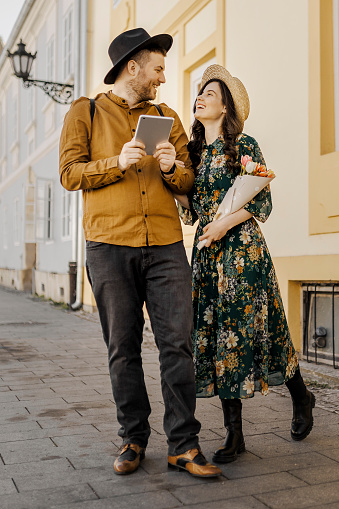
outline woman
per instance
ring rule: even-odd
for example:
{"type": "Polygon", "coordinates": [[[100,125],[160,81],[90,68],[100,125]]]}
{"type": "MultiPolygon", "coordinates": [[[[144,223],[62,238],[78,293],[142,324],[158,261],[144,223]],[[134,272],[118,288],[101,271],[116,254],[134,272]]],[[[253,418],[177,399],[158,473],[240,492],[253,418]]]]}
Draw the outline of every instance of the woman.
{"type": "Polygon", "coordinates": [[[228,432],[224,443],[213,455],[214,462],[225,463],[234,461],[238,454],[245,450],[241,416],[242,400],[253,396],[256,389],[266,396],[269,386],[286,383],[293,401],[292,440],[302,440],[310,433],[313,424],[312,409],[315,403],[315,397],[306,387],[300,374],[298,360],[290,336],[274,268],[265,240],[256,220],[265,222],[272,209],[269,186],[263,189],[253,200],[238,211],[220,220],[212,222],[213,217],[221,201],[239,173],[241,156],[250,156],[254,162],[265,164],[260,148],[254,138],[242,133],[243,125],[249,113],[249,100],[245,87],[224,68],[218,65],[210,65],[203,74],[202,87],[195,104],[195,120],[192,126],[192,135],[189,147],[192,162],[196,172],[196,179],[185,208],[179,205],[181,217],[186,224],[192,224],[199,219],[192,257],[194,324],[193,341],[196,371],[197,397],[210,397],[216,395],[221,399],[225,426],[228,432]],[[207,241],[201,252],[197,248],[197,243],[202,240],[207,241]]]}

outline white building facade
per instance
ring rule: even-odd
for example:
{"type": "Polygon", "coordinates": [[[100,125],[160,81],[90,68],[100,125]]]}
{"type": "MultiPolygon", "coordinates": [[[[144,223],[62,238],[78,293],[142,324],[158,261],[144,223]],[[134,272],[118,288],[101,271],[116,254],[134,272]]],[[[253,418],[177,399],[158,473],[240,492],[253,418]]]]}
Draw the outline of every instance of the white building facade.
{"type": "Polygon", "coordinates": [[[78,249],[78,219],[81,201],[77,193],[70,193],[63,189],[59,183],[58,162],[58,145],[64,117],[70,106],[57,103],[38,87],[24,88],[21,80],[14,76],[6,50],[14,53],[21,38],[26,45],[26,50],[31,53],[37,52],[30,78],[74,85],[74,98],[86,94],[86,36],[87,0],[26,0],[3,51],[0,56],[0,284],[16,289],[34,292],[47,298],[66,303],[72,301],[69,279],[69,262],[75,263],[82,248],[78,249]]]}

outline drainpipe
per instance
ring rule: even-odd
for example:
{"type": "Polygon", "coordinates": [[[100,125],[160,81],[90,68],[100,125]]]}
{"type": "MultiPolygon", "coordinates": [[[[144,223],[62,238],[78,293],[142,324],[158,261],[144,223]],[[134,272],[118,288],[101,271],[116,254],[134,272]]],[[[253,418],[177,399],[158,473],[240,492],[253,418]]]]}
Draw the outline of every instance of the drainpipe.
{"type": "MultiPolygon", "coordinates": [[[[76,20],[77,18],[76,29],[77,31],[75,39],[76,42],[75,47],[75,89],[74,93],[76,99],[82,95],[86,96],[87,90],[87,22],[88,0],[75,0],[75,12],[77,12],[76,20]]],[[[83,210],[82,203],[82,191],[77,191],[75,198],[75,214],[76,222],[74,230],[73,249],[76,255],[76,264],[77,268],[76,283],[76,301],[71,305],[71,309],[75,311],[80,309],[83,304],[82,296],[83,290],[83,275],[84,253],[84,238],[82,220],[82,214],[83,210]]]]}

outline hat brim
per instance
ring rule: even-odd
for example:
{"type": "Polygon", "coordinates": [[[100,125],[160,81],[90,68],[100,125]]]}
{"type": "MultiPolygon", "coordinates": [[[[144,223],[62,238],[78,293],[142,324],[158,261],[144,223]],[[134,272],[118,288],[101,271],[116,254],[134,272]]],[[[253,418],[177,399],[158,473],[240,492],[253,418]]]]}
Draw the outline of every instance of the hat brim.
{"type": "Polygon", "coordinates": [[[125,54],[120,59],[112,68],[107,74],[104,79],[104,84],[113,84],[115,81],[120,68],[122,64],[126,62],[132,55],[150,46],[158,45],[166,51],[169,51],[173,43],[173,38],[168,34],[159,34],[148,39],[125,54]]]}

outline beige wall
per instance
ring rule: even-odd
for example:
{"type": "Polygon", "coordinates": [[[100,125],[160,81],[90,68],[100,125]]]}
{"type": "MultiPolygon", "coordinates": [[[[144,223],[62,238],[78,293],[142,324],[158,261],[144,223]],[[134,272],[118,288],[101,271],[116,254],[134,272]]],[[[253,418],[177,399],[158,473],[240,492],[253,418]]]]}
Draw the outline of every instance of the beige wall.
{"type": "Polygon", "coordinates": [[[93,97],[100,92],[106,92],[112,87],[103,84],[103,79],[112,66],[111,60],[108,55],[108,47],[113,38],[121,32],[131,27],[134,18],[131,14],[131,8],[133,11],[133,0],[128,1],[122,0],[116,9],[112,8],[113,0],[89,0],[88,15],[88,43],[87,90],[88,96],[93,97]]]}
{"type": "MultiPolygon", "coordinates": [[[[251,104],[251,112],[244,131],[258,140],[268,164],[278,175],[272,185],[273,211],[269,221],[262,228],[276,266],[285,305],[296,345],[301,346],[301,323],[300,290],[302,281],[339,279],[336,269],[339,253],[339,219],[336,215],[338,187],[334,178],[332,187],[330,175],[337,175],[339,164],[338,153],[321,154],[321,93],[320,5],[330,9],[332,0],[288,0],[281,2],[269,0],[137,0],[122,0],[114,13],[110,2],[103,0],[107,14],[100,8],[92,19],[92,44],[91,59],[100,50],[100,59],[93,68],[91,90],[102,89],[101,82],[110,65],[107,55],[107,47],[113,37],[123,30],[143,25],[152,35],[167,32],[174,36],[174,44],[166,60],[167,83],[161,87],[157,102],[163,101],[178,111],[187,130],[190,124],[192,103],[191,92],[192,73],[211,59],[226,67],[243,81],[249,93],[251,104]],[[333,213],[332,223],[328,218],[333,213]]],[[[185,226],[185,241],[189,257],[195,228],[185,226]]],[[[98,2],[92,1],[92,8],[99,9],[98,2]]]]}
{"type": "Polygon", "coordinates": [[[55,302],[68,304],[70,301],[70,289],[69,274],[61,274],[46,272],[35,270],[34,273],[34,283],[35,293],[46,298],[46,299],[50,299],[55,302]]]}
{"type": "Polygon", "coordinates": [[[268,165],[276,171],[277,179],[272,183],[273,211],[269,221],[262,227],[273,256],[294,256],[339,253],[339,234],[315,236],[309,235],[309,205],[312,209],[313,203],[309,203],[309,154],[308,39],[308,0],[276,2],[269,0],[226,0],[226,66],[244,81],[249,93],[251,102],[251,114],[245,125],[245,132],[255,137],[260,144],[268,165]],[[259,38],[249,27],[262,27],[259,38]],[[241,38],[238,29],[239,25],[247,28],[241,31],[241,38]]]}
{"type": "Polygon", "coordinates": [[[174,8],[179,4],[184,4],[186,0],[135,0],[135,27],[142,27],[150,33],[157,23],[163,18],[174,8]]]}

